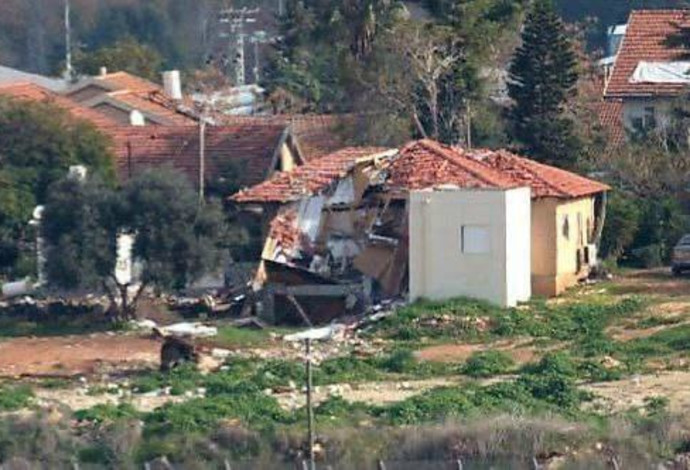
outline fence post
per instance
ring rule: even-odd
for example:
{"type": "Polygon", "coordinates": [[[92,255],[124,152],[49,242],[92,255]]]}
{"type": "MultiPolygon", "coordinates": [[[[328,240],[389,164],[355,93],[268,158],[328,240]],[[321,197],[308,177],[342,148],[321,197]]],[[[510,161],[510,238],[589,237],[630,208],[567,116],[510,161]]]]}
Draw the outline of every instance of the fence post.
{"type": "Polygon", "coordinates": [[[383,460],[379,460],[378,463],[378,470],[386,470],[386,467],[383,460]]]}
{"type": "Polygon", "coordinates": [[[459,458],[458,457],[456,464],[457,462],[457,470],[463,470],[463,464],[461,459],[459,458]]]}

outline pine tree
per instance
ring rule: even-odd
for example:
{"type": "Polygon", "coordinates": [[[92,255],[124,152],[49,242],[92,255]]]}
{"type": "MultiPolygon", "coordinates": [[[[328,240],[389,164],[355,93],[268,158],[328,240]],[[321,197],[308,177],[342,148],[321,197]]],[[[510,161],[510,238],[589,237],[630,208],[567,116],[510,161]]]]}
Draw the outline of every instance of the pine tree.
{"type": "Polygon", "coordinates": [[[536,0],[527,16],[522,34],[522,44],[516,51],[509,72],[509,94],[514,103],[510,111],[512,137],[522,146],[522,150],[533,158],[545,162],[567,167],[572,165],[577,158],[579,143],[574,131],[574,123],[564,114],[566,101],[575,94],[575,86],[578,80],[576,55],[572,44],[566,34],[564,25],[555,11],[551,0],[536,0]]]}

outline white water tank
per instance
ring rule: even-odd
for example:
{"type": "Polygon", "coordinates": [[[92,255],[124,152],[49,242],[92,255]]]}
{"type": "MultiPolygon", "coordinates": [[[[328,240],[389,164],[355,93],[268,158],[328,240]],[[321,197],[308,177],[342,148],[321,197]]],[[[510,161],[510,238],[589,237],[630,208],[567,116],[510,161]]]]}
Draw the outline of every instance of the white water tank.
{"type": "Polygon", "coordinates": [[[182,90],[180,74],[181,73],[177,70],[163,72],[163,80],[164,90],[167,95],[171,98],[175,100],[181,100],[183,96],[182,95],[182,90]]]}

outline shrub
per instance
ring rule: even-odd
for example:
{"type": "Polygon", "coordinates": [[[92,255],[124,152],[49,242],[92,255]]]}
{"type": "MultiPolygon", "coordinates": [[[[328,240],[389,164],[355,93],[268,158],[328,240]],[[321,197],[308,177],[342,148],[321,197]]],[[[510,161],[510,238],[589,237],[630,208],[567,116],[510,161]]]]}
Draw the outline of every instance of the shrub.
{"type": "Polygon", "coordinates": [[[2,386],[0,389],[0,411],[14,411],[28,407],[31,403],[34,396],[32,389],[28,386],[14,386],[10,387],[6,386],[2,386]]]}
{"type": "Polygon", "coordinates": [[[100,404],[88,409],[83,410],[79,410],[74,413],[75,418],[80,421],[91,422],[96,424],[100,424],[108,422],[113,422],[124,419],[133,418],[137,418],[141,415],[130,403],[121,403],[117,405],[109,404],[100,404]]]}
{"type": "Polygon", "coordinates": [[[477,352],[473,353],[462,368],[462,373],[476,378],[487,377],[499,374],[504,374],[514,366],[514,362],[511,357],[504,352],[495,350],[477,352]]]}

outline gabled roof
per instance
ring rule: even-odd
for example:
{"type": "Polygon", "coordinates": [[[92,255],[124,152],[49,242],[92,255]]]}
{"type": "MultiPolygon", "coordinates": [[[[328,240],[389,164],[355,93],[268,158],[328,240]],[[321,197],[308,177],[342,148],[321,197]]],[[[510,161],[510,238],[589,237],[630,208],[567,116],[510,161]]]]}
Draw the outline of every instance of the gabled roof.
{"type": "Polygon", "coordinates": [[[288,173],[278,173],[267,181],[237,193],[230,199],[242,203],[281,203],[293,201],[322,192],[347,175],[360,162],[384,160],[386,177],[384,188],[394,197],[405,198],[410,191],[451,185],[463,188],[490,189],[509,189],[530,186],[533,198],[553,197],[565,199],[578,198],[606,191],[611,188],[605,185],[558,168],[538,163],[503,150],[467,150],[446,146],[434,141],[426,139],[409,143],[398,151],[389,151],[379,148],[347,148],[305,164],[288,173]]]}
{"type": "MultiPolygon", "coordinates": [[[[118,172],[122,178],[127,178],[144,168],[169,164],[187,174],[196,185],[199,178],[199,126],[130,126],[116,128],[111,134],[113,138],[118,172]]],[[[242,125],[238,126],[207,127],[205,137],[206,150],[205,157],[207,180],[220,170],[225,162],[234,162],[237,167],[240,183],[244,186],[253,185],[265,180],[270,174],[276,164],[279,145],[285,138],[285,126],[262,126],[242,125]]]]}
{"type": "Polygon", "coordinates": [[[670,62],[682,60],[682,55],[688,51],[678,47],[672,47],[667,44],[668,39],[677,32],[678,25],[690,24],[690,10],[637,10],[631,12],[626,34],[621,44],[613,69],[612,74],[605,90],[605,97],[664,95],[674,95],[686,89],[687,85],[676,83],[651,83],[645,82],[631,83],[630,79],[641,61],[652,62],[670,62]]]}
{"type": "Polygon", "coordinates": [[[449,147],[432,140],[425,139],[409,143],[400,150],[400,155],[391,164],[388,170],[390,176],[387,182],[387,186],[394,191],[409,191],[430,188],[441,185],[454,185],[465,188],[499,188],[506,189],[518,186],[513,180],[473,159],[468,153],[463,150],[449,147]]]}
{"type": "Polygon", "coordinates": [[[0,95],[7,96],[22,100],[50,103],[67,111],[75,118],[88,121],[100,128],[105,128],[117,125],[117,123],[98,111],[82,106],[47,89],[33,83],[15,83],[4,85],[0,84],[0,95]]]}
{"type": "Polygon", "coordinates": [[[473,153],[472,157],[486,166],[504,175],[512,180],[516,186],[530,186],[533,198],[542,198],[549,197],[567,199],[584,197],[610,190],[609,186],[556,167],[543,164],[505,151],[499,150],[473,153]]]}
{"type": "Polygon", "coordinates": [[[67,82],[63,79],[47,77],[46,76],[29,73],[9,67],[0,65],[0,85],[6,85],[20,82],[27,83],[32,83],[54,92],[59,92],[64,91],[67,87],[67,82]]]}
{"type": "Polygon", "coordinates": [[[237,202],[261,202],[265,203],[272,202],[281,203],[298,200],[305,196],[315,195],[320,193],[345,176],[363,159],[373,159],[386,153],[386,149],[373,147],[349,147],[315,160],[306,163],[289,172],[282,172],[275,175],[270,179],[246,190],[241,191],[230,198],[237,202]]]}
{"type": "Polygon", "coordinates": [[[283,114],[281,115],[253,116],[228,116],[221,118],[221,122],[229,124],[252,123],[269,125],[278,123],[290,126],[293,134],[298,140],[301,153],[305,161],[315,160],[349,146],[348,140],[356,134],[360,117],[354,114],[332,114],[328,115],[318,114],[283,114]]]}
{"type": "Polygon", "coordinates": [[[84,102],[83,105],[92,108],[107,105],[129,112],[136,110],[142,113],[151,121],[157,124],[166,125],[194,125],[198,120],[189,114],[180,112],[174,104],[169,104],[156,96],[160,93],[158,92],[152,92],[144,94],[130,92],[129,90],[121,90],[102,94],[84,102]]]}
{"type": "Polygon", "coordinates": [[[96,85],[104,89],[103,93],[84,101],[85,106],[93,107],[105,104],[129,111],[136,109],[146,115],[154,122],[167,125],[191,125],[198,121],[192,100],[186,99],[177,102],[167,96],[162,86],[158,84],[126,72],[117,72],[89,78],[71,88],[67,93],[68,97],[83,89],[96,85]]]}
{"type": "Polygon", "coordinates": [[[388,185],[393,190],[412,190],[429,188],[444,185],[453,185],[464,188],[495,188],[506,189],[530,186],[532,198],[552,197],[565,199],[577,198],[609,190],[608,186],[559,168],[539,163],[504,150],[474,149],[470,150],[446,146],[432,140],[421,140],[407,144],[400,152],[400,157],[393,161],[388,170],[390,174],[388,185]]]}
{"type": "Polygon", "coordinates": [[[94,85],[100,86],[110,91],[123,90],[127,90],[138,93],[147,93],[153,91],[161,91],[164,89],[160,85],[148,80],[126,72],[122,71],[113,73],[91,77],[81,81],[72,87],[67,92],[68,95],[87,87],[94,85]]]}

